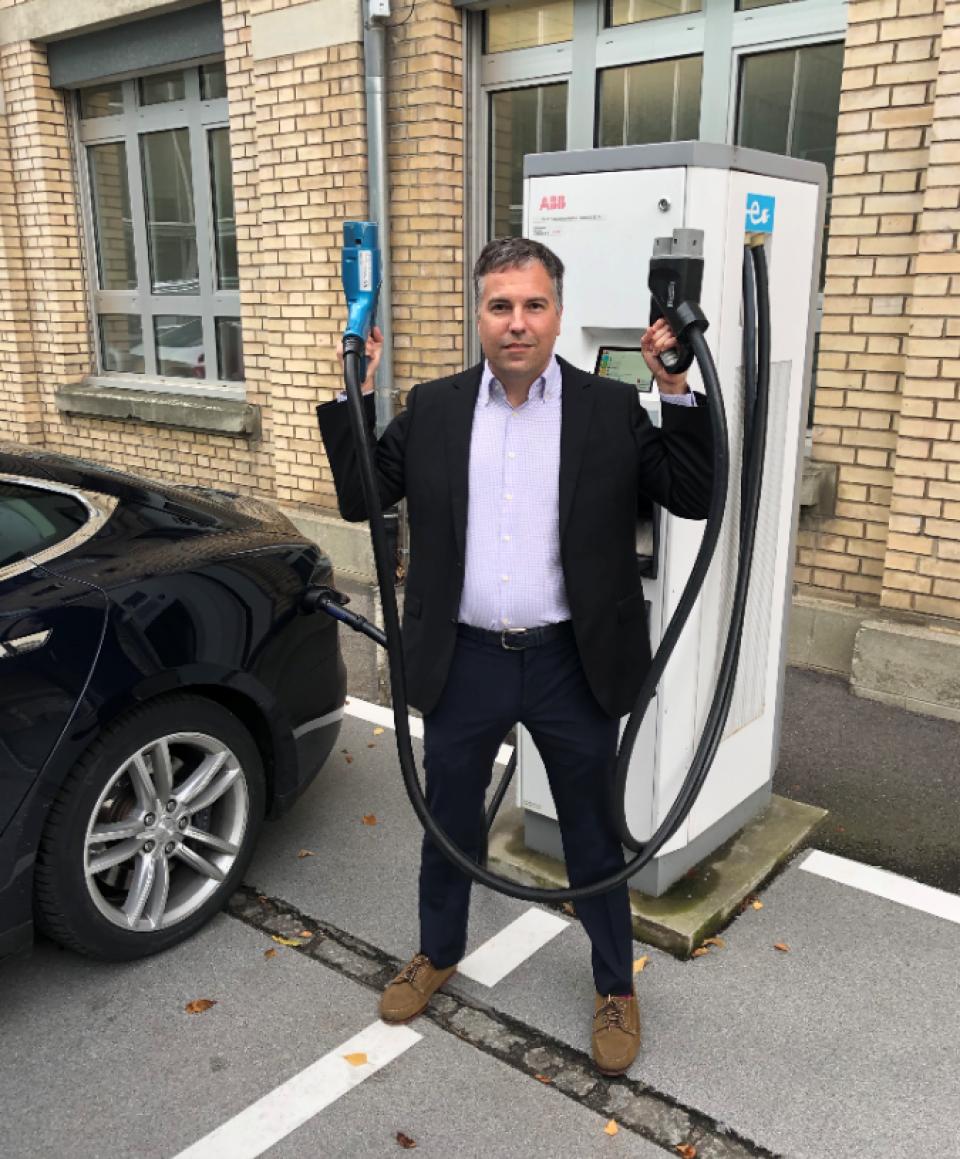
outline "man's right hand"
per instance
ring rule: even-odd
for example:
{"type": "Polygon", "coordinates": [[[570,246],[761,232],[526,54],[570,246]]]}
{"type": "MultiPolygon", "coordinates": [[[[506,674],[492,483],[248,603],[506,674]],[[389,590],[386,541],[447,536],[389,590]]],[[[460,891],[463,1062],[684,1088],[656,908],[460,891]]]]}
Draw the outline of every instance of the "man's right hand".
{"type": "MultiPolygon", "coordinates": [[[[373,393],[375,386],[375,376],[383,353],[384,337],[379,327],[375,326],[366,341],[366,376],[362,386],[363,395],[373,393]]],[[[342,369],[343,363],[343,347],[342,340],[337,343],[336,351],[338,360],[342,369]]]]}

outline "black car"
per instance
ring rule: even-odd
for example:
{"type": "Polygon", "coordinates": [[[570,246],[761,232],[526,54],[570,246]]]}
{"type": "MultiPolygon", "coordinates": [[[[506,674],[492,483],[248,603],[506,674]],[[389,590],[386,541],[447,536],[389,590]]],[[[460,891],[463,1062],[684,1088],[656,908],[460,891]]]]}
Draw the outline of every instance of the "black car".
{"type": "Polygon", "coordinates": [[[268,505],[223,492],[161,485],[56,454],[0,446],[0,957],[30,945],[34,923],[63,945],[103,958],[134,958],[166,948],[195,931],[225,903],[246,870],[263,818],[279,816],[311,781],[337,741],[347,681],[334,620],[303,608],[308,587],[332,583],[329,559],[268,505]]]}

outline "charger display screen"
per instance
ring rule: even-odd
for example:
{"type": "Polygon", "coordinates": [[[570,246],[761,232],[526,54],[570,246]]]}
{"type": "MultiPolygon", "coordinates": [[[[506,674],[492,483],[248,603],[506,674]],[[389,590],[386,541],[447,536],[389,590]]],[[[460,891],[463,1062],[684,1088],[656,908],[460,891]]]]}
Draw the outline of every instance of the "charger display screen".
{"type": "Polygon", "coordinates": [[[647,393],[652,392],[653,378],[639,347],[626,347],[600,346],[598,352],[594,373],[601,377],[606,377],[631,384],[641,391],[647,393]]]}

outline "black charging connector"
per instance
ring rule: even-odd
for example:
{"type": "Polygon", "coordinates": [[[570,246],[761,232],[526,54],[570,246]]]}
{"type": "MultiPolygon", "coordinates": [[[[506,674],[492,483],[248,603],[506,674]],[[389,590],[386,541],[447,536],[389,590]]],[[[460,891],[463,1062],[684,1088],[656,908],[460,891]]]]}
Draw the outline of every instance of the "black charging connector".
{"type": "Polygon", "coordinates": [[[695,361],[693,348],[684,338],[694,326],[702,332],[707,329],[708,323],[699,305],[703,271],[703,231],[691,229],[675,229],[672,236],[655,239],[649,270],[648,284],[651,294],[651,325],[662,317],[666,319],[679,344],[658,357],[669,374],[684,373],[695,361]]]}

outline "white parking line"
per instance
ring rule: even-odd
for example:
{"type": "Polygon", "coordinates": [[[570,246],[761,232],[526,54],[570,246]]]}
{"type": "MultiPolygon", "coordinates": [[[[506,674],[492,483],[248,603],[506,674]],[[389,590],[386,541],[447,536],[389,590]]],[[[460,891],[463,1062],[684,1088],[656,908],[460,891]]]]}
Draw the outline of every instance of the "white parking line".
{"type": "Polygon", "coordinates": [[[876,867],[821,851],[814,850],[800,864],[801,869],[955,923],[960,923],[960,897],[876,867]]]}
{"type": "Polygon", "coordinates": [[[566,928],[569,923],[553,913],[535,908],[531,908],[465,958],[458,967],[458,973],[491,988],[566,928]]]}
{"type": "MultiPolygon", "coordinates": [[[[345,714],[385,728],[394,729],[394,718],[392,709],[370,703],[352,696],[346,702],[344,709],[345,714]]],[[[423,738],[423,721],[420,717],[408,716],[411,735],[415,738],[423,738]]],[[[513,752],[513,746],[501,745],[494,763],[505,765],[509,762],[513,752]]]]}
{"type": "Polygon", "coordinates": [[[414,1045],[422,1036],[405,1026],[390,1026],[380,1020],[312,1064],[177,1155],[174,1159],[254,1159],[312,1118],[319,1112],[414,1045]],[[368,1062],[354,1066],[343,1056],[366,1053],[368,1062]]]}

